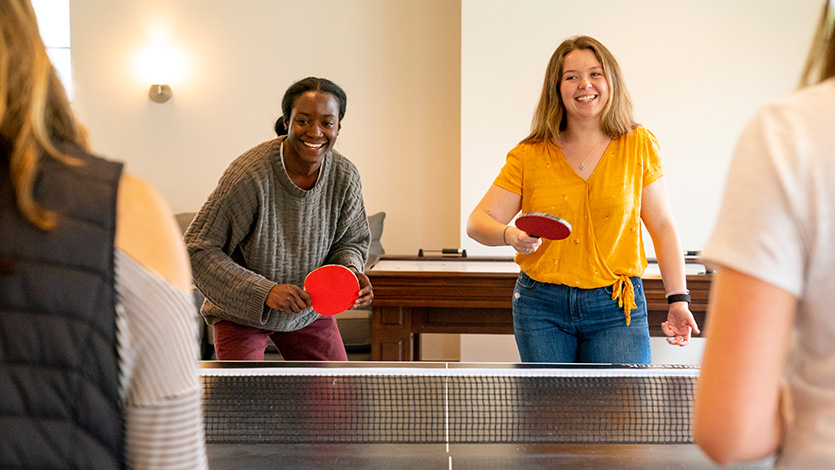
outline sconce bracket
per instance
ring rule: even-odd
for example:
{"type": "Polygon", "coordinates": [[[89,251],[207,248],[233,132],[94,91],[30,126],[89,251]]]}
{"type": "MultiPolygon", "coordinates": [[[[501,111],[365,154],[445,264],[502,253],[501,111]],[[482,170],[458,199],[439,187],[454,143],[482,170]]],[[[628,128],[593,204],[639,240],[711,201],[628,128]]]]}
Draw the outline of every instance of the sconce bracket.
{"type": "Polygon", "coordinates": [[[172,91],[169,85],[165,84],[155,84],[151,86],[149,92],[149,96],[152,101],[159,103],[164,103],[170,99],[172,95],[172,91]]]}

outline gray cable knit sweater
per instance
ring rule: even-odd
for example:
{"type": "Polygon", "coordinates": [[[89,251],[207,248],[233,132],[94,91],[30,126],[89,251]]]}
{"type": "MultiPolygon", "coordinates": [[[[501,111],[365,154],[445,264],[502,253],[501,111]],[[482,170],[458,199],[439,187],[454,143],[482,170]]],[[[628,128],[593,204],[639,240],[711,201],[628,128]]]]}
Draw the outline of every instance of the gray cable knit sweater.
{"type": "Polygon", "coordinates": [[[325,264],[341,264],[362,271],[366,262],[371,238],[365,210],[359,173],[351,162],[334,150],[330,151],[323,161],[315,186],[309,190],[301,190],[289,179],[280,157],[280,147],[283,137],[257,145],[237,158],[223,174],[218,184],[187,230],[185,240],[191,260],[195,284],[205,297],[202,313],[210,325],[222,320],[273,331],[295,331],[313,322],[320,315],[310,309],[296,314],[282,312],[266,307],[265,300],[270,289],[277,284],[293,284],[302,287],[305,276],[312,270],[325,264]]]}

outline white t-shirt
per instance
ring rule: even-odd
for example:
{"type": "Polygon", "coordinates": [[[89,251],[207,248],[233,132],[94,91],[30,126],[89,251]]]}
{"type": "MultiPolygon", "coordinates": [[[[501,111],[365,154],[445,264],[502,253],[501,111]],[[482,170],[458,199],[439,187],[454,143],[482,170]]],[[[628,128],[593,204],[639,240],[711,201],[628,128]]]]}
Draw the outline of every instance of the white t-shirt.
{"type": "Polygon", "coordinates": [[[784,447],[776,468],[835,468],[835,78],[819,84],[802,90],[763,108],[743,132],[730,168],[725,194],[714,233],[703,251],[704,258],[757,278],[794,294],[799,300],[795,340],[786,373],[794,416],[788,428],[784,447]]]}

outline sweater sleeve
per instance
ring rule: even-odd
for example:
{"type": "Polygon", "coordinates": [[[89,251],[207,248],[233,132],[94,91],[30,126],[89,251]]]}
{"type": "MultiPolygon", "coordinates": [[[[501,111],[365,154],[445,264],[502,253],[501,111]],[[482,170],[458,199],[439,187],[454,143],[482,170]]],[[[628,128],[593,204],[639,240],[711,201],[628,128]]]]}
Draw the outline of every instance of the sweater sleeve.
{"type": "Polygon", "coordinates": [[[246,267],[246,261],[242,255],[239,246],[248,236],[268,192],[264,182],[266,178],[258,178],[265,170],[261,159],[248,157],[254,152],[260,153],[257,147],[236,160],[226,171],[207,201],[196,215],[185,235],[185,242],[191,259],[194,281],[207,300],[219,308],[232,320],[241,320],[245,323],[260,322],[266,311],[265,300],[270,290],[276,283],[246,267]]]}
{"type": "Polygon", "coordinates": [[[358,171],[353,166],[346,198],[343,202],[337,226],[337,231],[335,239],[327,258],[327,262],[331,264],[338,264],[354,268],[359,272],[363,271],[368,258],[368,254],[371,241],[371,236],[364,204],[361,181],[358,171]]]}

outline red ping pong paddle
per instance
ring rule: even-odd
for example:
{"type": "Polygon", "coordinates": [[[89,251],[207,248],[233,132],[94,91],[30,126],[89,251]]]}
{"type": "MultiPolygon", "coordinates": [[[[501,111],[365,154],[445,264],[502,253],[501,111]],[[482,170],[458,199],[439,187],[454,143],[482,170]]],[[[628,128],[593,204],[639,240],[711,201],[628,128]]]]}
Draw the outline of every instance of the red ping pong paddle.
{"type": "Polygon", "coordinates": [[[325,265],[309,273],[306,277],[304,283],[304,289],[310,294],[313,308],[318,313],[324,315],[334,315],[345,311],[352,307],[357,298],[360,287],[357,277],[350,269],[340,265],[325,265]]]}
{"type": "Polygon", "coordinates": [[[530,212],[521,214],[516,220],[515,225],[521,230],[527,233],[529,236],[551,240],[561,240],[566,238],[570,235],[572,228],[570,224],[561,218],[554,215],[540,212],[530,212]]]}

